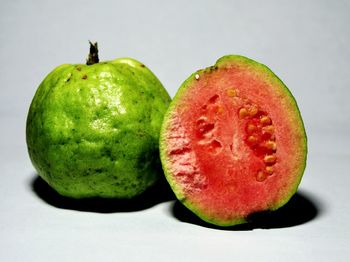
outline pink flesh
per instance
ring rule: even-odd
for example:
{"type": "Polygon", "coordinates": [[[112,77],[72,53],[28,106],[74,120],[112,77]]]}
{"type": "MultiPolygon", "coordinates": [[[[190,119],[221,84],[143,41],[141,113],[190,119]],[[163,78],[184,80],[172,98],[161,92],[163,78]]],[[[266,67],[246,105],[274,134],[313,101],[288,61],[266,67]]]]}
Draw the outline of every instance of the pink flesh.
{"type": "Polygon", "coordinates": [[[174,114],[170,116],[170,122],[166,138],[169,169],[173,179],[179,187],[184,196],[199,210],[208,216],[217,217],[223,220],[246,216],[253,212],[264,210],[274,206],[295,184],[294,171],[300,163],[293,153],[299,149],[300,133],[295,127],[293,117],[294,112],[290,113],[291,109],[290,99],[273,87],[269,81],[264,81],[254,72],[232,69],[219,69],[213,72],[201,74],[199,79],[193,81],[183,97],[182,102],[177,104],[174,114]],[[256,105],[258,111],[255,116],[239,117],[241,108],[249,110],[256,105]],[[265,163],[263,158],[267,155],[272,155],[277,158],[270,163],[265,163]],[[273,134],[263,131],[267,125],[272,125],[274,130],[273,134]],[[273,170],[272,174],[266,174],[266,166],[271,166],[273,170]],[[263,116],[267,116],[271,123],[267,119],[267,124],[261,124],[263,116]],[[258,139],[255,141],[248,141],[251,133],[258,139]],[[249,124],[256,126],[258,131],[248,129],[249,124]],[[273,148],[271,141],[275,143],[277,148],[273,148]],[[268,142],[270,147],[266,146],[268,142]]]}

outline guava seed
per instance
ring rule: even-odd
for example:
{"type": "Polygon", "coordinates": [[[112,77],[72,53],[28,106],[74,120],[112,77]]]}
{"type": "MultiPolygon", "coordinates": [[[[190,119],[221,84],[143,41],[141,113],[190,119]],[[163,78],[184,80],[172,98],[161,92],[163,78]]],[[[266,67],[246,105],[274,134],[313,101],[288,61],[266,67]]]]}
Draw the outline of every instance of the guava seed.
{"type": "Polygon", "coordinates": [[[226,91],[228,92],[226,92],[229,97],[235,97],[237,93],[235,89],[231,88],[226,91]]]}
{"type": "Polygon", "coordinates": [[[253,124],[248,124],[246,128],[247,133],[250,134],[254,133],[257,129],[257,126],[253,124]]]}
{"type": "Polygon", "coordinates": [[[260,171],[257,172],[256,176],[256,180],[259,182],[264,182],[262,181],[266,180],[267,176],[266,173],[260,170],[260,171]]]}
{"type": "Polygon", "coordinates": [[[248,110],[247,109],[243,107],[243,109],[242,107],[239,111],[239,118],[241,119],[245,118],[248,114],[248,110]]]}
{"type": "Polygon", "coordinates": [[[250,106],[250,107],[248,112],[250,117],[254,117],[258,112],[258,110],[257,106],[254,105],[250,106]]]}
{"type": "Polygon", "coordinates": [[[273,134],[274,133],[274,129],[273,125],[269,125],[265,127],[264,126],[262,130],[264,133],[273,134]]]}
{"type": "Polygon", "coordinates": [[[272,175],[273,173],[273,167],[271,166],[267,166],[265,167],[265,171],[268,175],[272,175]]]}
{"type": "Polygon", "coordinates": [[[250,136],[247,138],[247,142],[249,142],[249,144],[254,145],[256,144],[258,140],[257,140],[256,136],[250,136]]]}
{"type": "Polygon", "coordinates": [[[273,164],[275,163],[277,159],[275,155],[266,155],[264,158],[264,162],[267,164],[273,164]]]}
{"type": "Polygon", "coordinates": [[[267,116],[262,116],[260,120],[260,123],[263,125],[270,125],[271,123],[271,119],[267,116]]]}
{"type": "Polygon", "coordinates": [[[275,142],[270,140],[265,142],[265,147],[268,149],[273,150],[271,151],[276,151],[277,147],[275,142]]]}

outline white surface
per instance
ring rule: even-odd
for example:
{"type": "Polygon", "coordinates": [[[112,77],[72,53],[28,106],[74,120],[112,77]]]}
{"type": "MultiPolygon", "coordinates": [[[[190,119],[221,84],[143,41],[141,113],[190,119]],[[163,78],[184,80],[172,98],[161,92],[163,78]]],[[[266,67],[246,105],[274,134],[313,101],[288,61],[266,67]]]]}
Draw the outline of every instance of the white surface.
{"type": "Polygon", "coordinates": [[[2,1],[0,12],[0,166],[2,170],[0,177],[0,261],[238,261],[348,261],[350,257],[349,169],[350,123],[350,73],[350,1],[212,1],[89,1],[61,1],[50,4],[46,1],[2,1]],[[300,188],[299,202],[291,206],[289,213],[268,229],[251,229],[221,230],[205,227],[190,219],[193,223],[181,222],[187,218],[188,213],[174,214],[174,201],[162,202],[140,211],[100,213],[55,207],[32,190],[36,176],[27,154],[25,140],[25,123],[28,107],[38,85],[48,72],[59,64],[84,62],[88,49],[87,39],[99,42],[101,61],[124,56],[134,57],[150,67],[173,96],[181,83],[194,70],[212,65],[221,55],[233,53],[243,54],[266,64],[281,77],[296,97],[306,124],[309,141],[309,156],[307,169],[300,188]],[[302,208],[302,201],[310,203],[302,208]]]}

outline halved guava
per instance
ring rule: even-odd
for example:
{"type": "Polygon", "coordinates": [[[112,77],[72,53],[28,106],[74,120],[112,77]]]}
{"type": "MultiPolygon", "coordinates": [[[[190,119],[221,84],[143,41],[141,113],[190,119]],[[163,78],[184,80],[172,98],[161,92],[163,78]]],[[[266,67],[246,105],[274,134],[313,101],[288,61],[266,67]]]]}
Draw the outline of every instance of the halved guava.
{"type": "Polygon", "coordinates": [[[307,147],[307,139],[302,119],[296,101],[284,83],[267,67],[243,56],[229,55],[219,59],[214,66],[195,72],[183,83],[173,100],[164,118],[160,139],[161,160],[166,177],[176,196],[184,205],[205,221],[216,225],[229,226],[247,222],[248,215],[258,212],[277,209],[287,203],[296,191],[301,179],[306,165],[307,147]]]}

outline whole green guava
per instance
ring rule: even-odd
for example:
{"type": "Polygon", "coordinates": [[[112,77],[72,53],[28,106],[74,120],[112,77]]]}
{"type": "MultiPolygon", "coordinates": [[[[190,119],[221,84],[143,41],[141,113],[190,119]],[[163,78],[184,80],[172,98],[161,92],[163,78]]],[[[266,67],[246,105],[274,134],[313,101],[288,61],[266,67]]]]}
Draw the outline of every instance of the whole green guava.
{"type": "Polygon", "coordinates": [[[156,182],[160,175],[158,170],[160,165],[158,143],[160,129],[164,114],[170,102],[170,97],[158,79],[144,64],[129,58],[123,58],[105,62],[98,62],[97,45],[90,48],[90,54],[87,64],[64,64],[53,70],[41,83],[32,101],[27,118],[26,135],[28,150],[31,160],[39,175],[53,188],[62,195],[75,198],[97,197],[116,198],[131,198],[140,194],[156,182]]]}

